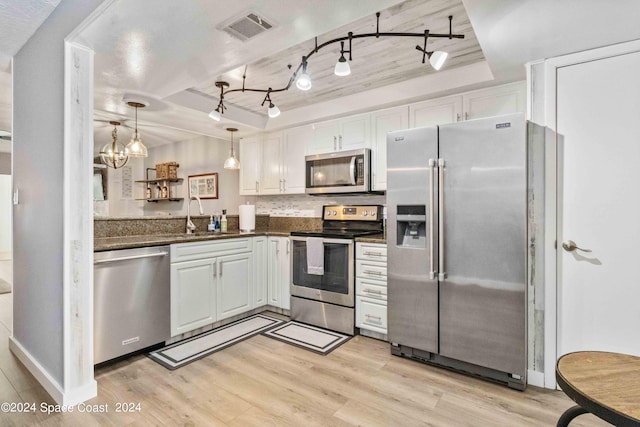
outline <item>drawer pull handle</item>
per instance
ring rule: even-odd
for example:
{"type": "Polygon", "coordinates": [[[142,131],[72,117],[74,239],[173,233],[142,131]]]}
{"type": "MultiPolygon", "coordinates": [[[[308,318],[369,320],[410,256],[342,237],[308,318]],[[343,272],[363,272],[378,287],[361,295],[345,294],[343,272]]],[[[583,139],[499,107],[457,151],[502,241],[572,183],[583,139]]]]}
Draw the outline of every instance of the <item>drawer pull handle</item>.
{"type": "Polygon", "coordinates": [[[362,291],[369,293],[377,294],[378,295],[382,295],[382,291],[378,290],[365,289],[362,291]]]}
{"type": "Polygon", "coordinates": [[[362,254],[369,256],[382,256],[383,254],[379,252],[365,252],[362,254]]]}
{"type": "Polygon", "coordinates": [[[369,319],[376,319],[379,323],[382,320],[380,316],[375,316],[367,314],[365,314],[365,318],[366,317],[369,319]]]}
{"type": "Polygon", "coordinates": [[[364,273],[365,274],[375,275],[380,276],[383,274],[382,272],[378,271],[365,270],[364,273]]]}

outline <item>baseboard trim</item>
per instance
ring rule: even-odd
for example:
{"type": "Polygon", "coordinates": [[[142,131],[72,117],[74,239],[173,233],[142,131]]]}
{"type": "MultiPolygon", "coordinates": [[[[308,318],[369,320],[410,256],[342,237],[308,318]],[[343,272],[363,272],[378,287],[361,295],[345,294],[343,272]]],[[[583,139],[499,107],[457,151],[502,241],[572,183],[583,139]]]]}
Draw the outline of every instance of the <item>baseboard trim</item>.
{"type": "Polygon", "coordinates": [[[9,349],[23,364],[43,387],[56,403],[63,404],[64,398],[64,392],[61,386],[29,352],[12,336],[9,339],[9,349]]]}
{"type": "Polygon", "coordinates": [[[543,388],[545,387],[544,380],[544,374],[545,373],[532,370],[528,370],[527,373],[527,381],[528,385],[536,386],[539,387],[543,388]]]}
{"type": "Polygon", "coordinates": [[[62,405],[75,405],[97,396],[97,383],[94,379],[85,385],[66,391],[60,385],[32,355],[12,336],[9,339],[9,349],[22,363],[36,379],[57,404],[62,405]]]}

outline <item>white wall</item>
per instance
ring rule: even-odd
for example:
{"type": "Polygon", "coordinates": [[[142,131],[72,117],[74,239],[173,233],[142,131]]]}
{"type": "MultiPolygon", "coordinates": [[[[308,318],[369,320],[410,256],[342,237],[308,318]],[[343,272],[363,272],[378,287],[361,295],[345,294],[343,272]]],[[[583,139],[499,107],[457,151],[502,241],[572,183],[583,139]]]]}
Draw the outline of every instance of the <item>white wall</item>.
{"type": "Polygon", "coordinates": [[[11,175],[4,175],[0,174],[0,260],[12,251],[12,240],[11,217],[11,175]]]}
{"type": "Polygon", "coordinates": [[[133,181],[145,179],[145,159],[141,158],[130,158],[125,167],[117,169],[108,169],[107,174],[107,211],[109,217],[140,216],[144,214],[143,208],[145,202],[137,199],[142,199],[144,196],[144,185],[139,183],[131,182],[122,182],[125,181],[133,181]],[[132,190],[131,195],[125,194],[125,189],[130,185],[132,190]],[[124,173],[125,169],[129,169],[130,174],[124,173]],[[126,180],[125,177],[130,177],[130,179],[126,180]]]}
{"type": "MultiPolygon", "coordinates": [[[[186,179],[190,175],[195,175],[207,173],[218,173],[218,199],[205,199],[201,201],[206,215],[210,215],[214,212],[226,209],[228,214],[238,214],[238,206],[254,198],[239,196],[239,171],[223,169],[224,160],[229,156],[230,141],[210,137],[200,136],[192,139],[149,149],[149,157],[145,159],[145,167],[154,168],[157,163],[174,161],[179,164],[178,177],[185,178],[181,184],[175,184],[176,196],[186,198],[181,202],[170,202],[146,203],[144,210],[144,215],[158,215],[162,214],[179,215],[187,215],[188,184],[186,179]]],[[[191,213],[197,212],[197,203],[193,202],[191,213]]],[[[237,151],[237,142],[233,142],[237,151]]]]}
{"type": "Polygon", "coordinates": [[[14,207],[14,249],[13,340],[21,345],[53,380],[64,386],[63,322],[63,221],[65,213],[63,209],[64,185],[64,99],[65,39],[103,0],[64,0],[53,12],[13,59],[13,167],[14,186],[20,189],[20,204],[14,207]]]}

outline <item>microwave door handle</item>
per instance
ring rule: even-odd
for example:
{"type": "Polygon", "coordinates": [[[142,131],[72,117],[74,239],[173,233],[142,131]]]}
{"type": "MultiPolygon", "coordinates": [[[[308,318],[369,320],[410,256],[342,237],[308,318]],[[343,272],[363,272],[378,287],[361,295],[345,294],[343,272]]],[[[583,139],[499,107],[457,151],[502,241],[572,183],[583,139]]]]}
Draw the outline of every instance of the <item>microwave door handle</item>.
{"type": "Polygon", "coordinates": [[[356,156],[351,157],[350,167],[351,185],[356,185],[357,178],[356,161],[356,156]]]}

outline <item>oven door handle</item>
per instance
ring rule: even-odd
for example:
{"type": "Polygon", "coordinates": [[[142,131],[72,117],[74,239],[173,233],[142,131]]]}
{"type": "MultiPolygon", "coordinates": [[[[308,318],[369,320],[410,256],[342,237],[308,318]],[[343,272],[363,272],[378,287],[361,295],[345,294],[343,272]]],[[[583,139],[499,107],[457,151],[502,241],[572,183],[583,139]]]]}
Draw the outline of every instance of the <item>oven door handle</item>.
{"type": "Polygon", "coordinates": [[[351,185],[356,185],[357,179],[356,157],[357,156],[352,156],[350,164],[351,185]]]}

